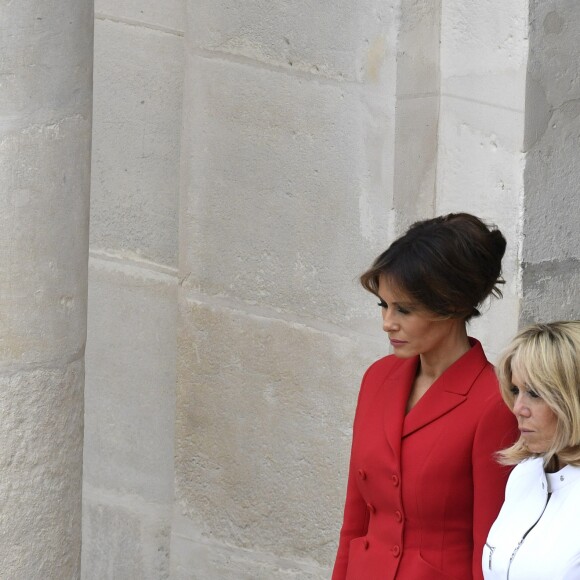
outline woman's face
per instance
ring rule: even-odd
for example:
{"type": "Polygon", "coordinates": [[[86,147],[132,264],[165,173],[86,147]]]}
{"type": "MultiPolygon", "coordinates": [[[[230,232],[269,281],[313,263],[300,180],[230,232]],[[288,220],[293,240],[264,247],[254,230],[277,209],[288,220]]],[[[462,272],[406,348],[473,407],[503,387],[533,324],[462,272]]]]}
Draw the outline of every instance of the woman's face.
{"type": "Polygon", "coordinates": [[[464,327],[463,321],[456,319],[442,319],[419,304],[415,302],[404,292],[389,284],[387,279],[382,275],[379,281],[378,293],[380,300],[379,304],[382,308],[383,330],[387,333],[395,355],[401,358],[407,358],[419,355],[432,355],[437,356],[440,352],[442,357],[446,355],[450,341],[456,337],[455,329],[459,326],[464,327]]]}
{"type": "Polygon", "coordinates": [[[524,381],[522,376],[512,364],[512,386],[511,391],[514,396],[512,411],[517,419],[521,437],[525,442],[528,450],[534,453],[545,453],[550,447],[556,435],[557,423],[557,416],[544,400],[534,391],[533,386],[524,381]]]}

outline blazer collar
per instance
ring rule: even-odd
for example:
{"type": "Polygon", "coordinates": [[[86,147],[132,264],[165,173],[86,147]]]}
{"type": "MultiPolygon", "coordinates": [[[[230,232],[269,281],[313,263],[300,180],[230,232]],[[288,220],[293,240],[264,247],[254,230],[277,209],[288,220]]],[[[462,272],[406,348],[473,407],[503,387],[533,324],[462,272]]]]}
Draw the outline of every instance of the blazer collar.
{"type": "Polygon", "coordinates": [[[384,383],[382,391],[385,397],[388,397],[384,405],[384,427],[386,438],[396,457],[400,456],[403,421],[405,417],[407,403],[412,385],[415,377],[419,360],[419,357],[414,357],[410,359],[398,359],[395,367],[389,374],[384,383]]]}
{"type": "Polygon", "coordinates": [[[431,386],[419,401],[405,417],[401,437],[407,436],[442,416],[464,402],[475,380],[487,365],[487,361],[481,345],[477,340],[470,337],[471,349],[450,366],[431,386]]]}

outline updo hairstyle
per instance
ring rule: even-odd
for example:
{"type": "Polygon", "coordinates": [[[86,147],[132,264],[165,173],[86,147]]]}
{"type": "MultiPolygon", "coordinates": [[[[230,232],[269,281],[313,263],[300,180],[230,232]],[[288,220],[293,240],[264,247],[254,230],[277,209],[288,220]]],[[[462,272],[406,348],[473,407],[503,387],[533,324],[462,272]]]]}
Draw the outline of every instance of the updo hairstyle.
{"type": "Polygon", "coordinates": [[[414,223],[405,234],[396,240],[374,262],[371,268],[360,276],[361,286],[377,296],[380,278],[384,276],[393,286],[409,295],[427,310],[441,317],[467,320],[480,314],[478,308],[489,295],[502,296],[499,286],[505,282],[501,277],[501,263],[506,247],[506,239],[495,226],[488,227],[479,218],[467,213],[454,213],[414,223]]]}
{"type": "Polygon", "coordinates": [[[538,454],[529,451],[522,437],[513,446],[500,452],[498,456],[501,463],[508,465],[516,464],[530,457],[543,456],[544,465],[548,465],[553,456],[557,454],[559,459],[569,464],[580,466],[580,320],[575,321],[557,322],[532,325],[520,331],[502,354],[497,370],[502,397],[509,408],[513,410],[515,399],[512,389],[512,371],[515,370],[520,378],[547,404],[557,417],[556,434],[551,446],[546,453],[538,454]]]}

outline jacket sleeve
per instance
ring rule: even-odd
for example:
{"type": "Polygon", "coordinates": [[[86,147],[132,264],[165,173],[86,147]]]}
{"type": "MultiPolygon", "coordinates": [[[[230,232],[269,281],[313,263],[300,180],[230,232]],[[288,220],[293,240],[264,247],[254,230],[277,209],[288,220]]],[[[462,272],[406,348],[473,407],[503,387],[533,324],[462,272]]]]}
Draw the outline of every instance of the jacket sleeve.
{"type": "Polygon", "coordinates": [[[483,549],[489,531],[499,512],[504,500],[506,484],[511,468],[499,464],[495,456],[496,452],[511,445],[517,438],[517,422],[514,416],[500,397],[494,397],[487,406],[482,415],[475,434],[472,454],[473,482],[473,580],[483,580],[483,575],[481,566],[483,549]]]}
{"type": "Polygon", "coordinates": [[[566,571],[563,577],[562,575],[562,580],[577,580],[580,576],[580,554],[578,554],[572,561],[566,571]]]}
{"type": "Polygon", "coordinates": [[[358,473],[353,452],[354,448],[354,440],[357,430],[357,424],[360,419],[365,380],[367,373],[363,378],[359,394],[353,427],[353,444],[351,448],[351,452],[343,521],[340,533],[338,549],[331,580],[345,580],[347,572],[350,542],[353,538],[360,537],[366,534],[369,516],[365,501],[360,492],[357,483],[358,473]]]}

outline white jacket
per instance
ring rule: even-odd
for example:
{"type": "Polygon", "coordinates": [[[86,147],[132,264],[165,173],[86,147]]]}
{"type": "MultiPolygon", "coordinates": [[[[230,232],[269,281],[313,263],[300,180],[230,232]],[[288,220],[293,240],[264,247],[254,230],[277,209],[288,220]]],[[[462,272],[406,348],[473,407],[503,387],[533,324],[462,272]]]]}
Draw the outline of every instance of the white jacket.
{"type": "Polygon", "coordinates": [[[545,474],[541,458],[534,458],[525,461],[515,467],[510,476],[506,488],[505,502],[489,533],[482,557],[482,565],[485,580],[580,580],[580,467],[567,466],[556,473],[545,474]]]}

